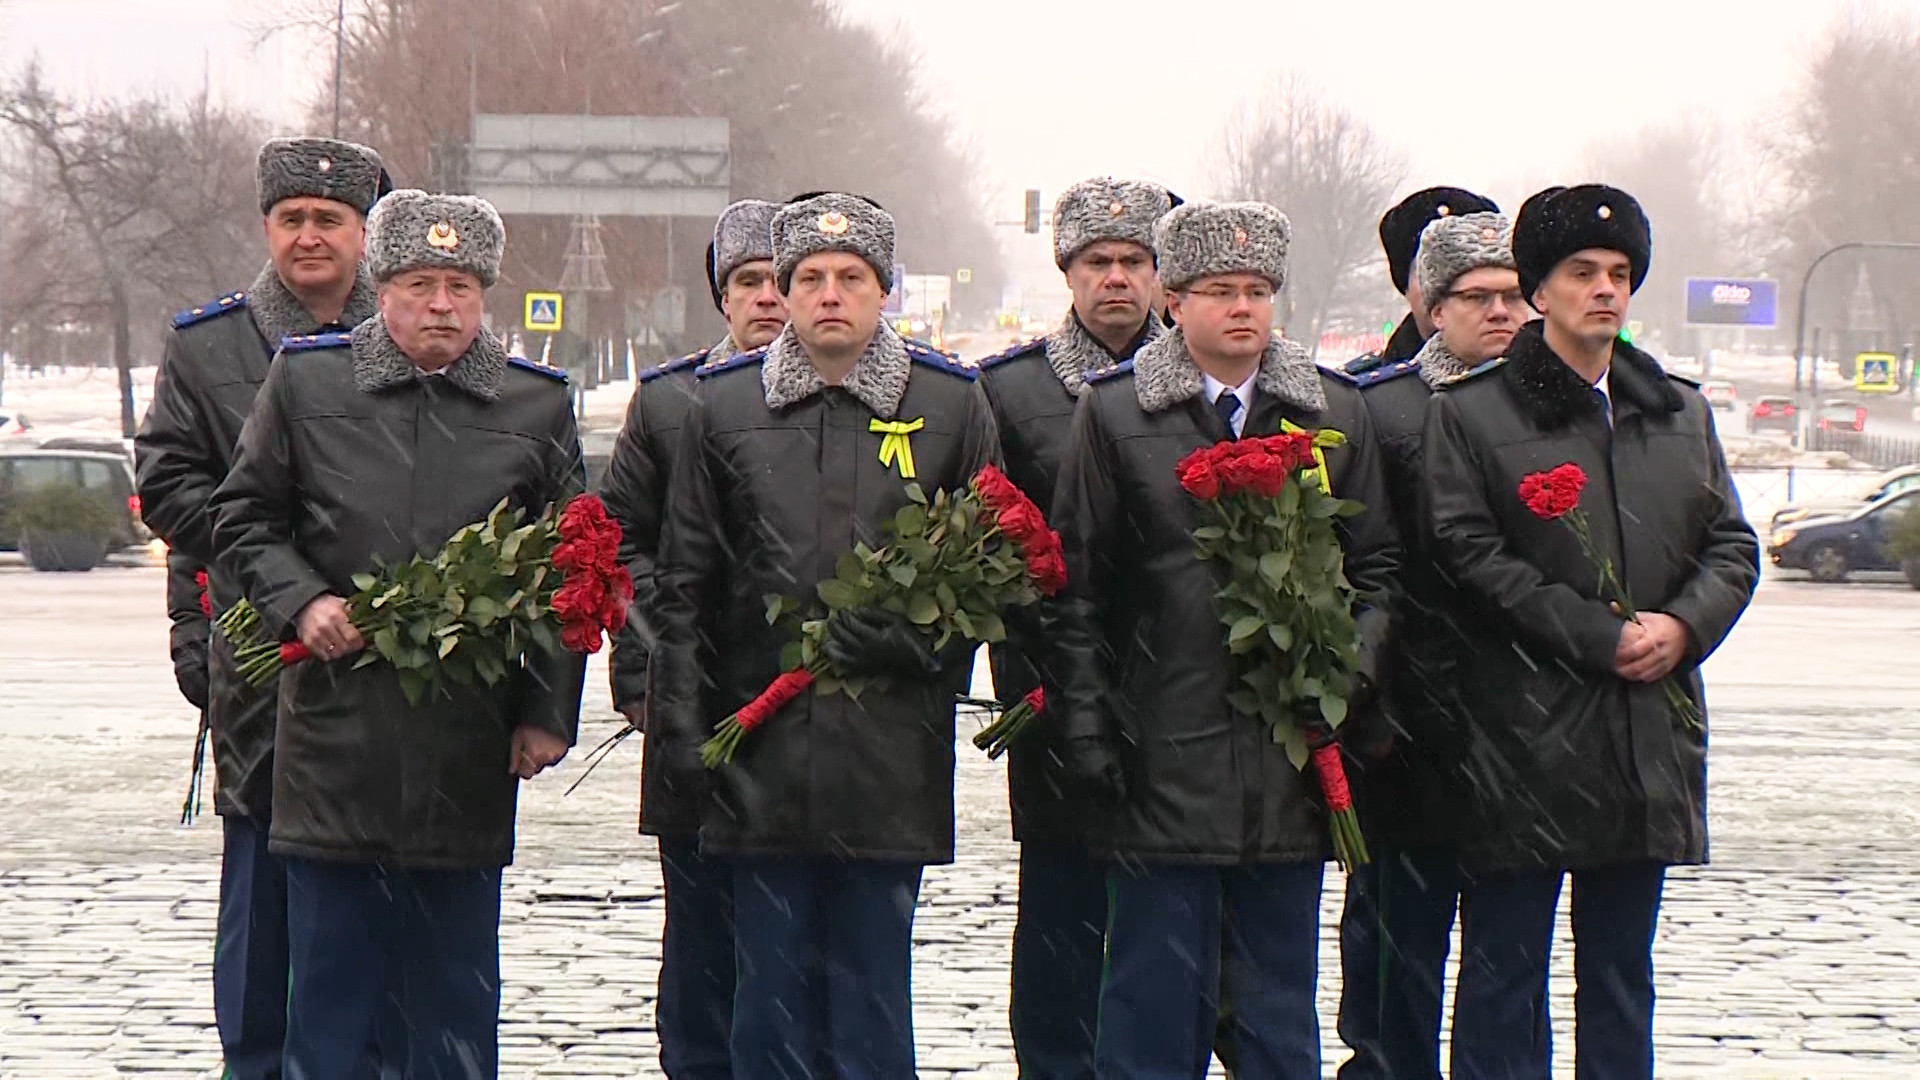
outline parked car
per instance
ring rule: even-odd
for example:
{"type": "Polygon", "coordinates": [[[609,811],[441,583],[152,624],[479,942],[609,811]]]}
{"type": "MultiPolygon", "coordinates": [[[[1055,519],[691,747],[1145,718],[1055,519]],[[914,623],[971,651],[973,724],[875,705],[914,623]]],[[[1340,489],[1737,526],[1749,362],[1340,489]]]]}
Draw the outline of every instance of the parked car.
{"type": "Polygon", "coordinates": [[[1821,403],[1817,416],[1818,429],[1825,431],[1864,433],[1867,418],[1867,410],[1861,402],[1845,399],[1829,399],[1821,403]]]}
{"type": "Polygon", "coordinates": [[[1737,412],[1738,397],[1735,384],[1725,380],[1709,380],[1701,383],[1700,391],[1713,409],[1730,413],[1737,412]]]}
{"type": "Polygon", "coordinates": [[[114,525],[108,534],[108,551],[147,546],[153,537],[141,520],[132,461],[124,453],[82,450],[0,447],[0,550],[18,550],[20,538],[16,529],[6,524],[11,503],[31,490],[58,485],[69,485],[100,496],[114,508],[114,525]]]}
{"type": "Polygon", "coordinates": [[[1792,435],[1796,426],[1796,407],[1791,397],[1768,395],[1756,399],[1749,413],[1748,430],[1753,433],[1770,430],[1792,435]]]}
{"type": "Polygon", "coordinates": [[[1776,531],[1790,524],[1812,517],[1843,516],[1869,503],[1908,491],[1920,491],[1920,465],[1909,465],[1865,477],[1841,496],[1816,502],[1785,504],[1773,516],[1770,523],[1771,530],[1776,531]]]}
{"type": "Polygon", "coordinates": [[[1817,582],[1841,582],[1853,571],[1901,571],[1901,563],[1884,549],[1887,532],[1897,522],[1920,507],[1920,491],[1911,490],[1880,499],[1843,515],[1808,518],[1775,532],[1769,540],[1769,554],[1776,567],[1808,571],[1817,582]]]}

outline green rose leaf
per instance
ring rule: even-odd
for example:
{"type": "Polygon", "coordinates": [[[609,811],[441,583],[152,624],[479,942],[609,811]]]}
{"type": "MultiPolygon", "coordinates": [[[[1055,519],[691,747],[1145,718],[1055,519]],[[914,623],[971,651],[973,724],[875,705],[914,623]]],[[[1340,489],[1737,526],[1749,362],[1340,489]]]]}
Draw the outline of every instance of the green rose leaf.
{"type": "Polygon", "coordinates": [[[1337,727],[1344,723],[1348,714],[1348,703],[1345,698],[1332,693],[1322,694],[1319,700],[1320,710],[1322,716],[1330,726],[1337,727]]]}
{"type": "Polygon", "coordinates": [[[1261,632],[1264,627],[1264,623],[1262,619],[1252,616],[1248,616],[1239,619],[1233,623],[1229,631],[1228,641],[1230,645],[1236,645],[1251,639],[1261,632]]]}
{"type": "Polygon", "coordinates": [[[919,626],[930,626],[939,620],[941,613],[938,603],[932,595],[927,593],[917,593],[909,599],[906,614],[911,622],[919,626]]]}
{"type": "Polygon", "coordinates": [[[861,590],[845,581],[837,579],[828,579],[821,582],[815,587],[820,599],[829,609],[843,609],[858,606],[861,598],[861,590]]]}

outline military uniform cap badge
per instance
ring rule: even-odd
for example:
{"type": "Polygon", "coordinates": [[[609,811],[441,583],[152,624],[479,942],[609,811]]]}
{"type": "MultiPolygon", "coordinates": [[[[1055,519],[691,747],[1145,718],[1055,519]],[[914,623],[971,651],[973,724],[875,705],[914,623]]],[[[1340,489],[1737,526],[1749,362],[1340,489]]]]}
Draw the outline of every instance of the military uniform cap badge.
{"type": "Polygon", "coordinates": [[[851,223],[845,214],[838,211],[830,211],[821,215],[817,223],[818,230],[823,234],[833,236],[843,235],[849,231],[851,223]]]}
{"type": "Polygon", "coordinates": [[[450,252],[456,249],[460,242],[459,236],[451,222],[442,220],[429,228],[426,235],[426,242],[429,246],[442,251],[450,252]]]}

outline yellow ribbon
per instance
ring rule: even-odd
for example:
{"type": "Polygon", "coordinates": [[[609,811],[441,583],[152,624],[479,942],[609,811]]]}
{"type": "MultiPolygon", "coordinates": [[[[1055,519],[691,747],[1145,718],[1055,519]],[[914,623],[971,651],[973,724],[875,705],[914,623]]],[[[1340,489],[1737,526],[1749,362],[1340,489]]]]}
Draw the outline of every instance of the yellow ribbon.
{"type": "MultiPolygon", "coordinates": [[[[1330,481],[1324,451],[1316,439],[1311,450],[1315,466],[1311,473],[1324,494],[1331,495],[1330,481]]],[[[1282,434],[1305,434],[1306,430],[1282,418],[1281,428],[1282,434]]]]}
{"type": "Polygon", "coordinates": [[[880,445],[878,458],[884,467],[897,467],[900,477],[910,480],[917,478],[909,435],[924,428],[924,417],[910,421],[885,421],[878,419],[870,419],[869,432],[884,435],[880,445]]]}

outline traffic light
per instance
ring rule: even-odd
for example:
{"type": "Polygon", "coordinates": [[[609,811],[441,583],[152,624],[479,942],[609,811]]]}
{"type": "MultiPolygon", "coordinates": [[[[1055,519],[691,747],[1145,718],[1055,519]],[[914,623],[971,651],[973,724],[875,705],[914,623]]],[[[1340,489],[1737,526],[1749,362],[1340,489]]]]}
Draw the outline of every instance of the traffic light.
{"type": "Polygon", "coordinates": [[[1041,212],[1040,191],[1036,189],[1027,189],[1025,193],[1025,206],[1024,231],[1030,234],[1036,234],[1040,232],[1041,220],[1041,212]]]}

